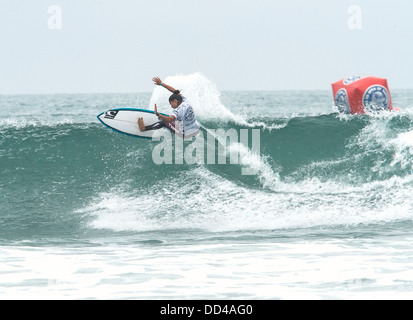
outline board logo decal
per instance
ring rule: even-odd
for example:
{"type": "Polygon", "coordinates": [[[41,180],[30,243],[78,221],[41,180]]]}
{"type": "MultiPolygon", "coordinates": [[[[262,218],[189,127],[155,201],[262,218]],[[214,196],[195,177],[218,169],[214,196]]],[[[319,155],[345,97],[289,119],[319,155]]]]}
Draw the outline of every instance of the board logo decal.
{"type": "Polygon", "coordinates": [[[104,118],[109,119],[114,119],[118,113],[120,111],[116,110],[110,110],[106,112],[105,111],[105,115],[104,118]]]}
{"type": "Polygon", "coordinates": [[[341,90],[337,91],[335,98],[335,104],[337,107],[339,111],[339,112],[349,114],[350,112],[350,107],[347,92],[345,89],[339,89],[341,90]]]}
{"type": "Polygon", "coordinates": [[[374,85],[370,87],[366,90],[366,91],[363,98],[363,104],[366,109],[372,111],[380,111],[388,109],[390,98],[389,99],[389,94],[387,90],[384,86],[378,85],[374,85]]]}

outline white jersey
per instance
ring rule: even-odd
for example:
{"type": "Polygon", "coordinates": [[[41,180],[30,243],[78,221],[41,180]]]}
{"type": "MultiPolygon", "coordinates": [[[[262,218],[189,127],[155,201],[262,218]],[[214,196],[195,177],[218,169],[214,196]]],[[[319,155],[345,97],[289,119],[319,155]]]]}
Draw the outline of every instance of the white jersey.
{"type": "Polygon", "coordinates": [[[200,126],[197,120],[194,112],[192,107],[188,101],[183,95],[182,97],[183,101],[182,102],[177,108],[172,111],[172,113],[178,121],[182,121],[183,127],[183,132],[184,136],[188,136],[193,134],[197,132],[200,128],[200,126]]]}

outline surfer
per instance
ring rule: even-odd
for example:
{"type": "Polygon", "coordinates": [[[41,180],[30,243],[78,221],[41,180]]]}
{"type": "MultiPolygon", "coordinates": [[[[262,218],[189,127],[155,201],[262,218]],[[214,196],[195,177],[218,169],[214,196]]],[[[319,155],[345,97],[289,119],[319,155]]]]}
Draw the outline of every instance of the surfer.
{"type": "Polygon", "coordinates": [[[157,106],[155,103],[154,110],[155,113],[161,121],[155,123],[151,125],[145,126],[143,118],[139,118],[138,121],[139,128],[142,132],[149,130],[156,130],[166,126],[166,123],[171,123],[177,120],[182,121],[183,125],[183,133],[184,137],[193,136],[199,131],[200,127],[192,107],[186,98],[177,90],[171,86],[163,83],[159,77],[155,77],[152,79],[156,85],[162,86],[173,93],[169,98],[169,102],[172,108],[173,108],[172,115],[168,116],[160,114],[157,110],[157,106]]]}

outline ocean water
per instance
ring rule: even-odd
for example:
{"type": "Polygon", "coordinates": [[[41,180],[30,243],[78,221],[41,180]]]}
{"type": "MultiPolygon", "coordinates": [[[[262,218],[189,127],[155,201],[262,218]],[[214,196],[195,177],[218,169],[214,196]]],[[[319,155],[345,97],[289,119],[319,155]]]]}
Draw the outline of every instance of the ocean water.
{"type": "Polygon", "coordinates": [[[167,101],[168,93],[159,87],[147,93],[111,94],[0,95],[0,299],[272,299],[412,299],[413,292],[413,90],[391,90],[393,105],[402,111],[372,115],[344,116],[334,111],[331,90],[319,91],[220,92],[213,83],[201,74],[169,77],[165,81],[181,89],[192,102],[199,121],[208,129],[260,131],[260,154],[240,148],[238,164],[155,164],[152,157],[153,149],[159,142],[136,138],[115,132],[102,125],[95,116],[114,107],[151,108],[156,102],[162,112],[170,113],[167,101]],[[245,166],[256,171],[255,175],[242,175],[245,166]]]}

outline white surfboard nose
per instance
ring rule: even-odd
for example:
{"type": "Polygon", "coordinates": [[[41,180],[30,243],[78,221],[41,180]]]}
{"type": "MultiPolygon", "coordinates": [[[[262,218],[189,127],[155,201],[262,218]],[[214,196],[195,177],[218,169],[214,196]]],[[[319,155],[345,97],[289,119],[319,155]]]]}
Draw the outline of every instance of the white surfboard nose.
{"type": "MultiPolygon", "coordinates": [[[[145,138],[152,138],[157,130],[149,130],[141,131],[139,127],[138,120],[140,118],[142,118],[145,126],[148,126],[160,121],[154,113],[154,111],[142,109],[126,108],[118,108],[116,109],[112,109],[102,113],[97,116],[100,121],[105,125],[110,128],[118,132],[134,136],[145,138]]],[[[174,133],[178,133],[174,129],[174,125],[170,126],[167,126],[158,130],[168,130],[168,129],[174,133]]]]}

